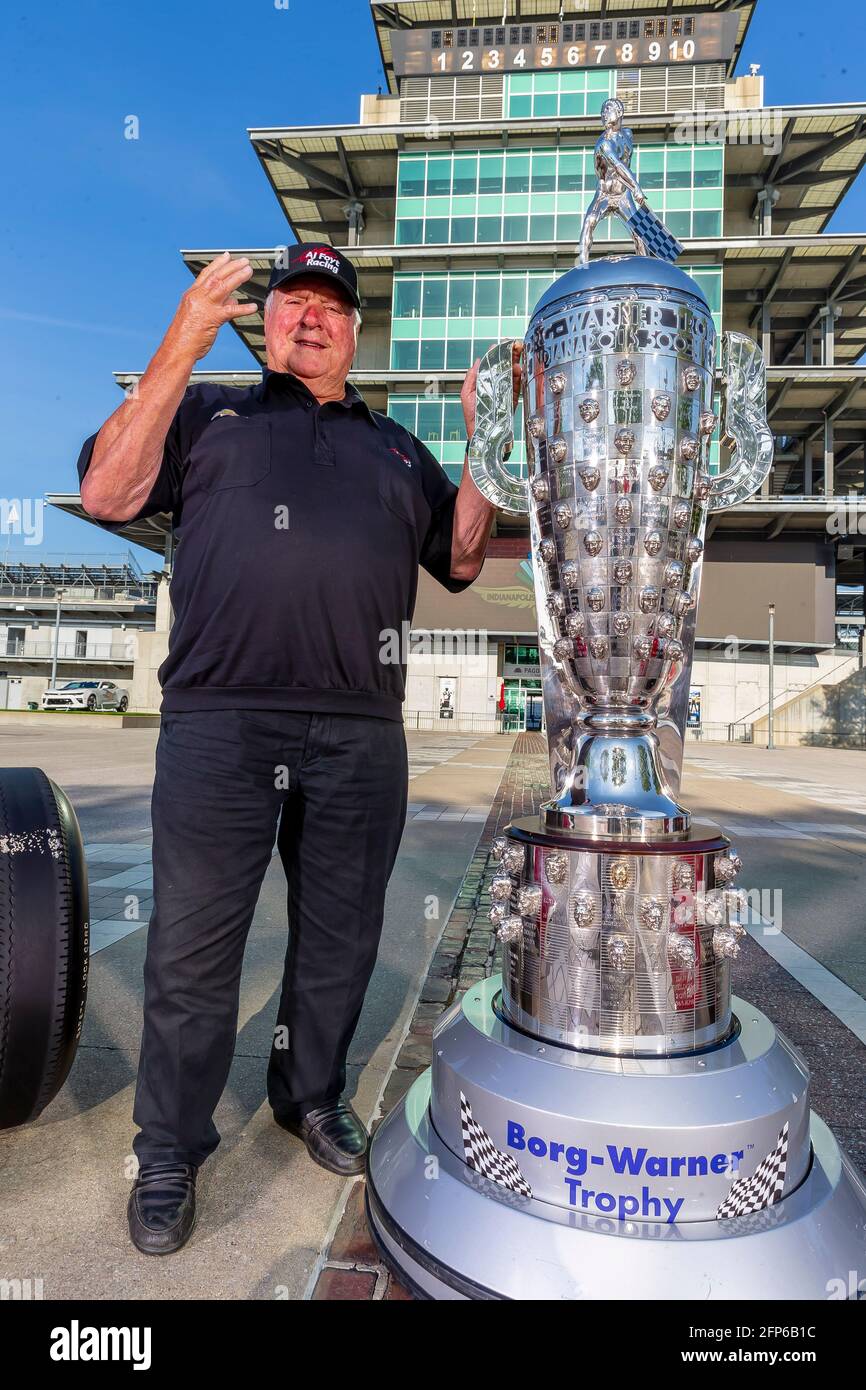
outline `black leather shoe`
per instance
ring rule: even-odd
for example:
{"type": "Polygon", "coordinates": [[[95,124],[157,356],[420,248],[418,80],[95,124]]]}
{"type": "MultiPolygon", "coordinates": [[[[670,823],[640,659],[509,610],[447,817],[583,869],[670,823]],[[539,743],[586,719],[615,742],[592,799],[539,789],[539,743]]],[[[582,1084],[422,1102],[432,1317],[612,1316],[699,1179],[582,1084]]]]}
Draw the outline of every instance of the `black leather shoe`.
{"type": "Polygon", "coordinates": [[[311,1158],[321,1166],[335,1173],[346,1176],[364,1173],[369,1140],[365,1128],[351,1106],[342,1099],[310,1111],[299,1121],[277,1117],[277,1123],[303,1140],[311,1158]]]}
{"type": "Polygon", "coordinates": [[[160,1163],[142,1166],[134,1183],[128,1205],[128,1217],[130,1236],[137,1249],[143,1253],[159,1255],[173,1253],[185,1244],[192,1232],[195,1222],[195,1197],[196,1167],[188,1164],[160,1163]]]}

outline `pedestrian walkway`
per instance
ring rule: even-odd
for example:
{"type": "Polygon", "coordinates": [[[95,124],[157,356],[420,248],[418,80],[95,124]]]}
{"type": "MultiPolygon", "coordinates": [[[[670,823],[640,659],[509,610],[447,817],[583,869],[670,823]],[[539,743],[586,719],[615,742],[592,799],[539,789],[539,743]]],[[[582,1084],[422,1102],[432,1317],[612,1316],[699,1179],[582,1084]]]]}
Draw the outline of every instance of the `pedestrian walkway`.
{"type": "Polygon", "coordinates": [[[417,735],[408,738],[409,763],[409,778],[410,782],[425,772],[453,759],[459,754],[479,743],[479,735],[444,734],[426,737],[417,735]]]}
{"type": "Polygon", "coordinates": [[[96,842],[85,845],[88,870],[91,921],[90,952],[92,956],[138,929],[149,921],[153,905],[152,888],[151,841],[149,837],[127,842],[96,842]]]}

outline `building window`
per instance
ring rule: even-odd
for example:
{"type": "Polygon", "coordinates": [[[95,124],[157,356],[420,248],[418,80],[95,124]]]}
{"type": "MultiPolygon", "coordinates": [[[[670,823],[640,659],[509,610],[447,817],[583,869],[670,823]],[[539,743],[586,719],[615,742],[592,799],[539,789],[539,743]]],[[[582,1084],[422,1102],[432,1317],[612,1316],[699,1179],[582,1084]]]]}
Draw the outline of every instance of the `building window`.
{"type": "Polygon", "coordinates": [[[537,645],[516,645],[506,644],[504,650],[504,662],[508,665],[524,665],[539,665],[539,650],[537,645]]]}
{"type": "Polygon", "coordinates": [[[393,314],[394,318],[416,318],[420,316],[421,298],[421,285],[418,279],[405,277],[396,281],[394,289],[393,314]]]}
{"type": "MultiPolygon", "coordinates": [[[[419,394],[389,394],[388,414],[426,444],[442,464],[445,472],[454,483],[459,483],[462,474],[465,451],[466,429],[459,394],[453,392],[431,401],[419,394]]],[[[523,460],[525,453],[522,437],[522,410],[519,408],[515,421],[515,449],[508,466],[515,476],[521,476],[525,471],[523,460]]]]}
{"type": "Polygon", "coordinates": [[[445,367],[445,341],[441,339],[422,339],[420,346],[420,370],[439,370],[445,367]]]}
{"type": "Polygon", "coordinates": [[[475,216],[454,217],[451,221],[451,243],[456,244],[464,244],[473,243],[476,238],[475,216]]]}
{"type": "Polygon", "coordinates": [[[419,344],[417,340],[410,340],[406,341],[396,340],[392,342],[392,368],[396,370],[417,370],[419,365],[419,344]]]}
{"type": "Polygon", "coordinates": [[[424,243],[438,245],[449,242],[449,218],[429,217],[425,221],[424,243]]]}
{"type": "Polygon", "coordinates": [[[713,212],[695,211],[692,220],[692,236],[697,237],[721,237],[721,213],[717,211],[713,212]]]}
{"type": "Polygon", "coordinates": [[[399,165],[397,191],[399,197],[423,197],[425,192],[425,160],[416,158],[408,157],[401,160],[399,165]]]}
{"type": "Polygon", "coordinates": [[[505,162],[503,155],[493,155],[481,153],[479,163],[479,182],[478,187],[480,195],[500,195],[503,190],[504,166],[505,162]]]}
{"type": "Polygon", "coordinates": [[[614,93],[615,71],[608,69],[590,69],[578,71],[511,73],[505,76],[505,115],[510,118],[531,117],[583,116],[599,113],[604,100],[614,93]]]}
{"type": "Polygon", "coordinates": [[[448,287],[448,317],[471,317],[473,313],[474,285],[472,276],[455,275],[451,277],[448,287]]]}
{"type": "MultiPolygon", "coordinates": [[[[579,240],[581,221],[596,186],[593,144],[552,149],[547,147],[510,150],[505,154],[412,154],[399,156],[396,245],[460,245],[579,240]],[[404,163],[412,168],[404,178],[404,163]]],[[[632,165],[654,209],[677,237],[722,236],[724,146],[637,144],[632,165]]],[[[596,241],[624,240],[628,233],[620,220],[607,218],[597,227],[596,241]]]]}
{"type": "Polygon", "coordinates": [[[396,244],[420,244],[423,236],[423,219],[398,219],[396,226],[396,244]]]}

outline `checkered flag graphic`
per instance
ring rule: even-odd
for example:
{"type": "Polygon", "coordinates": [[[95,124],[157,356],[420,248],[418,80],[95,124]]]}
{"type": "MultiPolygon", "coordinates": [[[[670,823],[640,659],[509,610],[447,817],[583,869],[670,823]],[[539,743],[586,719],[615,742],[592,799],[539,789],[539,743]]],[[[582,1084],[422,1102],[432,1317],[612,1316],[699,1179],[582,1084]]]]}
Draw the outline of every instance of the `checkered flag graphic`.
{"type": "Polygon", "coordinates": [[[523,1197],[531,1198],[532,1192],[515,1161],[496,1147],[491,1138],[473,1117],[470,1104],[465,1095],[460,1092],[461,1122],[465,1160],[469,1167],[484,1177],[523,1197]]]}
{"type": "Polygon", "coordinates": [[[717,1212],[717,1219],[742,1216],[757,1212],[780,1201],[783,1193],[788,1153],[788,1124],[786,1121],[773,1151],[761,1162],[753,1175],[735,1182],[717,1212]]]}
{"type": "Polygon", "coordinates": [[[677,260],[683,249],[682,245],[672,235],[649,207],[645,206],[636,209],[634,214],[626,219],[629,226],[645,242],[648,255],[672,263],[677,260]]]}

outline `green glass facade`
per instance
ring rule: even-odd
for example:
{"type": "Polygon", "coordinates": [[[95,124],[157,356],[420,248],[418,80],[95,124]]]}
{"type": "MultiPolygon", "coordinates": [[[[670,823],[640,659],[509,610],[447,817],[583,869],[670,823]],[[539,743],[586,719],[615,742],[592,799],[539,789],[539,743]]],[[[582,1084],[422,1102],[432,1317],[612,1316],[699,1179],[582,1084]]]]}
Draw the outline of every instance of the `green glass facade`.
{"type": "MultiPolygon", "coordinates": [[[[579,240],[581,221],[596,185],[593,144],[556,149],[544,146],[488,150],[412,153],[399,156],[395,240],[397,245],[459,245],[579,240]]],[[[722,234],[723,182],[723,147],[716,145],[676,145],[648,144],[637,147],[632,165],[656,212],[677,237],[716,237],[722,234]]],[[[628,233],[619,218],[609,218],[600,224],[595,241],[623,239],[628,233]]]]}
{"type": "Polygon", "coordinates": [[[605,99],[615,93],[615,73],[609,69],[595,70],[517,73],[505,75],[504,112],[508,118],[535,117],[583,116],[597,113],[605,99]]]}

